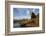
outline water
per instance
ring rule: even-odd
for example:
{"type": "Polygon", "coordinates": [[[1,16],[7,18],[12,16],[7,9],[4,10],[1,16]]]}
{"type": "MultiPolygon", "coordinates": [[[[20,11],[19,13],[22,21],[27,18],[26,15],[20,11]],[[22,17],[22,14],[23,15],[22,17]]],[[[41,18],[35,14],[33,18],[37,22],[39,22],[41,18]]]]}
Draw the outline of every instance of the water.
{"type": "Polygon", "coordinates": [[[17,27],[21,27],[21,24],[17,23],[15,23],[13,27],[16,28],[17,27]]]}

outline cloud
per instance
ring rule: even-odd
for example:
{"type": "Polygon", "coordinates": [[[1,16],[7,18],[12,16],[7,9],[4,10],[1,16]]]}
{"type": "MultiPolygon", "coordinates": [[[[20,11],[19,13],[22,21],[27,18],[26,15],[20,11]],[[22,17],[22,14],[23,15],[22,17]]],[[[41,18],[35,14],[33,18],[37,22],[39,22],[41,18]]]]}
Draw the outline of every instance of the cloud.
{"type": "Polygon", "coordinates": [[[35,14],[36,16],[39,12],[39,9],[37,8],[38,9],[33,9],[33,11],[35,14]]]}
{"type": "Polygon", "coordinates": [[[31,19],[31,16],[20,16],[18,17],[14,17],[13,19],[21,20],[22,19],[31,19]]]}

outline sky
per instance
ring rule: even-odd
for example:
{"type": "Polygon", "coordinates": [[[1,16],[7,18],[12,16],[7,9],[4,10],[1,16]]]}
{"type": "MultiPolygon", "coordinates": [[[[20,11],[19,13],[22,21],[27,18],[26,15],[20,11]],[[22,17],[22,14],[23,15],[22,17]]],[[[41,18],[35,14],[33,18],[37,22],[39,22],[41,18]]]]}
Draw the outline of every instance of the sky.
{"type": "Polygon", "coordinates": [[[31,14],[30,16],[31,12],[34,12],[36,16],[39,12],[39,8],[13,8],[13,16],[20,19],[26,17],[24,18],[29,18],[27,17],[31,18],[31,14]]]}

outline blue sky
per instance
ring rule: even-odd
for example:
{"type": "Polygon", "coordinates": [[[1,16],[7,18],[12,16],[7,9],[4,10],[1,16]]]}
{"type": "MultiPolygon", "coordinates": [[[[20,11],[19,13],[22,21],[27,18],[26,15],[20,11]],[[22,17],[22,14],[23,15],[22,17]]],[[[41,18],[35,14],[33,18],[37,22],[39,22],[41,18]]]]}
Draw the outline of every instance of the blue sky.
{"type": "Polygon", "coordinates": [[[18,17],[21,16],[22,18],[23,16],[28,16],[30,14],[30,12],[34,12],[37,15],[39,13],[39,9],[38,8],[13,8],[13,15],[14,17],[18,17]],[[28,12],[29,12],[29,13],[28,12]]]}

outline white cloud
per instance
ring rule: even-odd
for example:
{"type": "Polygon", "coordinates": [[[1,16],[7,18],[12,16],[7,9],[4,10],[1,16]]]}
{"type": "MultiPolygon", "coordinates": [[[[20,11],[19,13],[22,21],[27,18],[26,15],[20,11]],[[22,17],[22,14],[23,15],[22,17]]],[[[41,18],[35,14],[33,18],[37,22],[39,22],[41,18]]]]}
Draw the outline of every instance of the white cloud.
{"type": "Polygon", "coordinates": [[[35,8],[34,10],[33,8],[33,12],[36,16],[39,12],[39,11],[36,12],[35,8]]]}
{"type": "Polygon", "coordinates": [[[21,17],[15,17],[13,18],[19,20],[24,19],[31,19],[31,16],[23,16],[21,17]]]}

